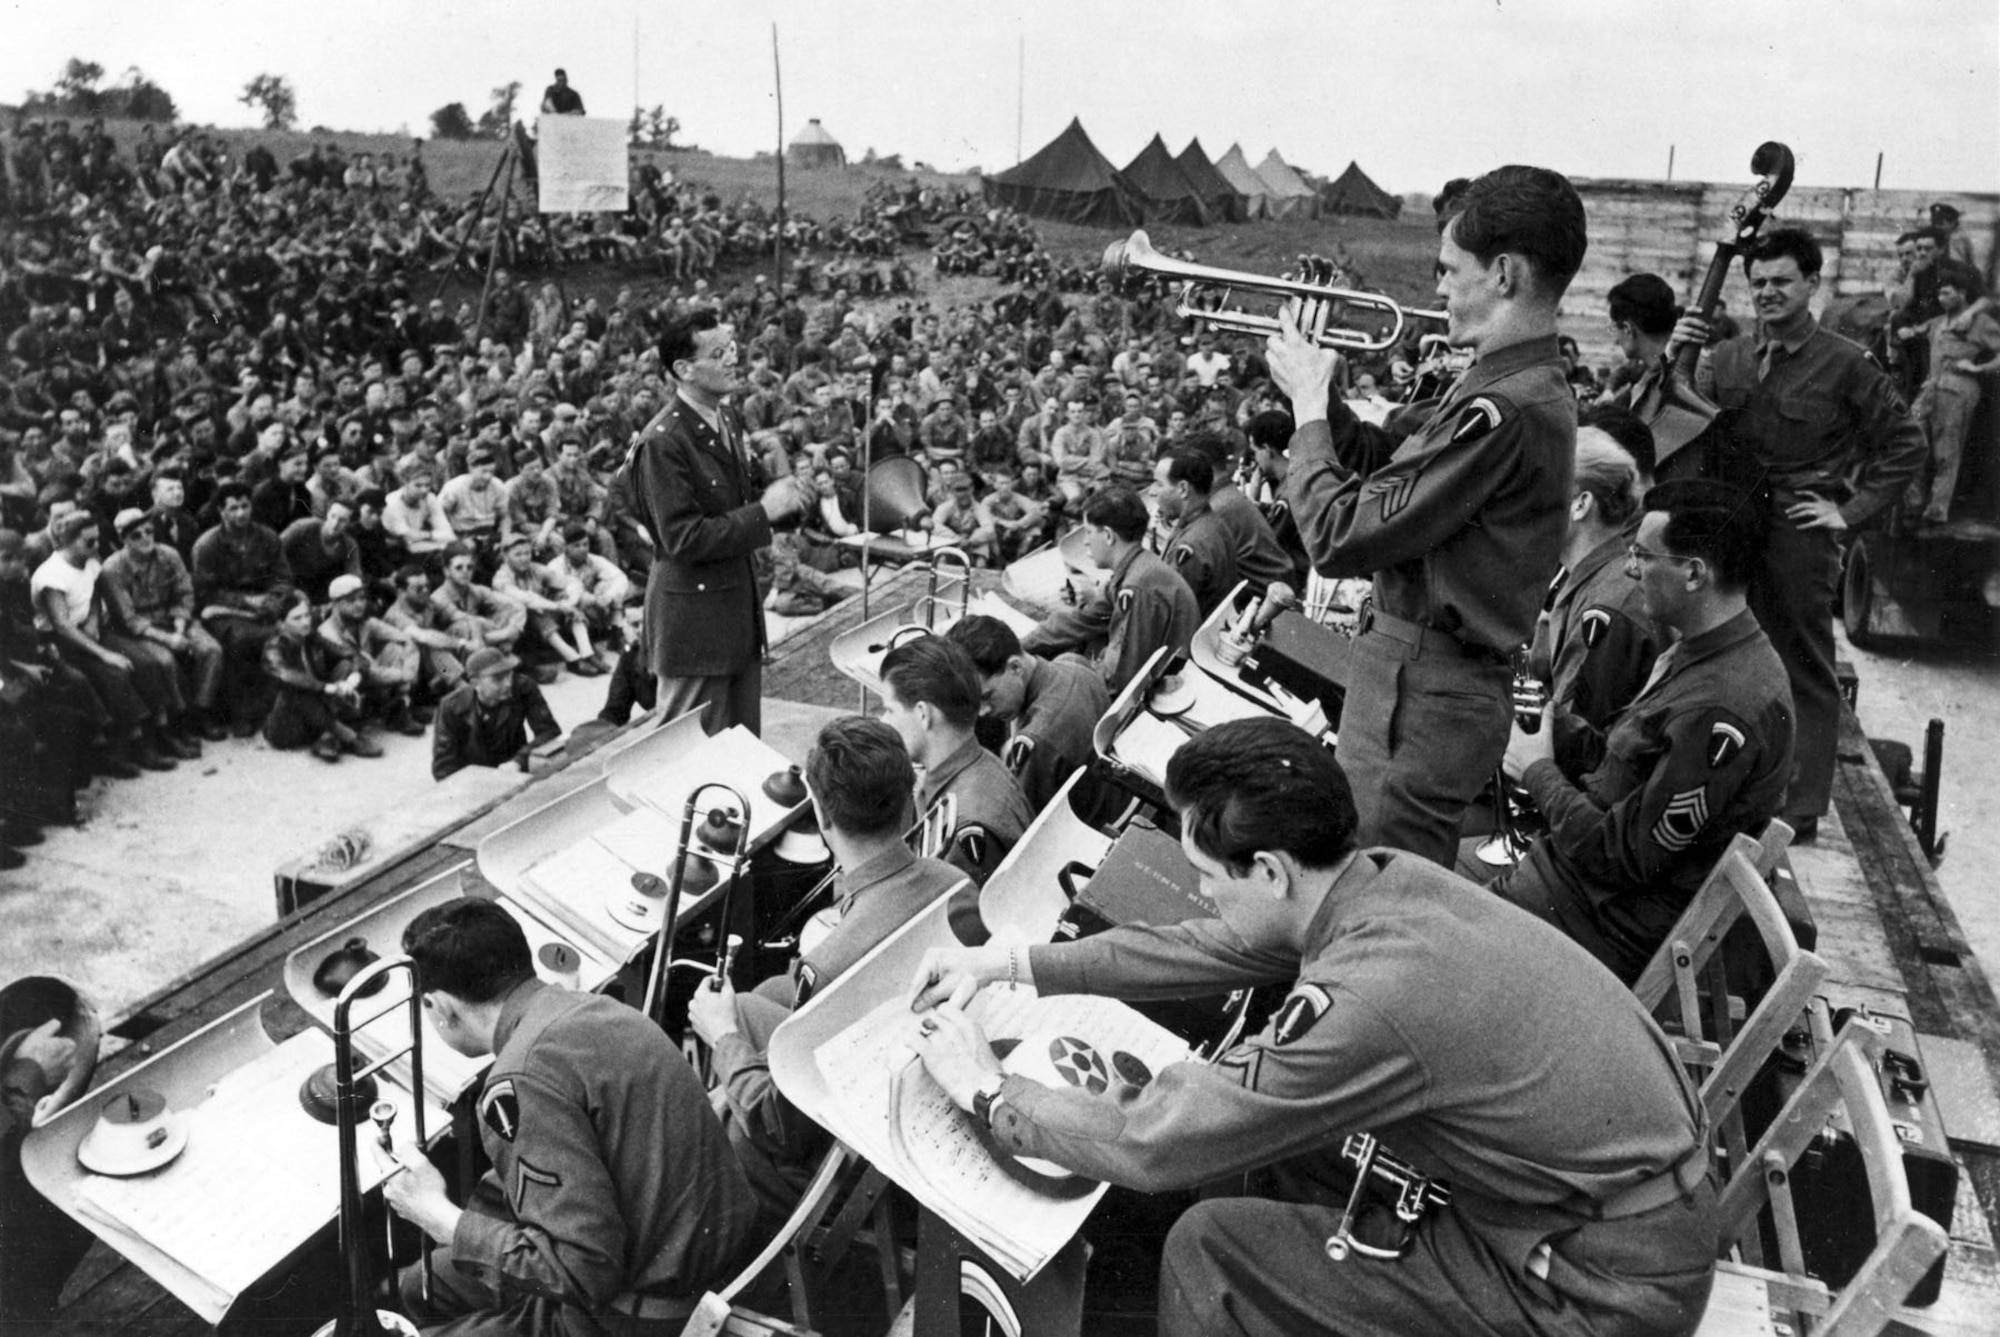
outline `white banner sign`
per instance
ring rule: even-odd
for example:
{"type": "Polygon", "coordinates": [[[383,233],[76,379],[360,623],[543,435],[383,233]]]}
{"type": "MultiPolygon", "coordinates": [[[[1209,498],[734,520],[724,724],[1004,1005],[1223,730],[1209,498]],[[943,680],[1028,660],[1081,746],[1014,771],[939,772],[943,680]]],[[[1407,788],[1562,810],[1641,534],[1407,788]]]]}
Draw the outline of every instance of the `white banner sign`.
{"type": "Polygon", "coordinates": [[[622,211],[628,207],[627,125],[617,119],[546,115],[538,120],[537,160],[540,210],[545,213],[622,211]]]}

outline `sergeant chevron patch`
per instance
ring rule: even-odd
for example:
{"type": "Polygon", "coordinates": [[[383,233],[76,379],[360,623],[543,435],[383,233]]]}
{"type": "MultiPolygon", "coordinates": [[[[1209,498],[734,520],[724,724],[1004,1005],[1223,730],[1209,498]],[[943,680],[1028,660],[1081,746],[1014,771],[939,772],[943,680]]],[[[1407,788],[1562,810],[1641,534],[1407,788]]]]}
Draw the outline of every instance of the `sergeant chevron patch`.
{"type": "Polygon", "coordinates": [[[1675,794],[1664,808],[1651,833],[1652,839],[1666,851],[1677,853],[1687,848],[1698,837],[1708,820],[1705,787],[1695,787],[1675,794]]]}

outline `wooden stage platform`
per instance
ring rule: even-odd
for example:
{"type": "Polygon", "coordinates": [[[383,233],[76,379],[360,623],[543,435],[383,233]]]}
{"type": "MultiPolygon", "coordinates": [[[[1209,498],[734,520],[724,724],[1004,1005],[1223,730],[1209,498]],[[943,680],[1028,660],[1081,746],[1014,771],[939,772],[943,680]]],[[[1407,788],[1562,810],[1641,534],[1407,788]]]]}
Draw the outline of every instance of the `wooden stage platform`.
{"type": "MultiPolygon", "coordinates": [[[[1954,1155],[1963,1168],[1942,1298],[1930,1307],[1905,1310],[1895,1331],[1982,1336],[2000,1332],[2000,1279],[1991,1227],[2000,1205],[2000,1008],[1851,713],[1844,716],[1833,812],[1814,844],[1793,849],[1790,863],[1818,921],[1820,953],[1831,962],[1833,981],[1902,998],[1919,1032],[1923,1057],[1938,1089],[1954,1155]]],[[[281,976],[287,954],[382,900],[455,868],[477,880],[470,856],[482,836],[594,778],[578,752],[564,769],[474,813],[440,838],[408,850],[370,876],[283,918],[109,1022],[108,1030],[128,1043],[98,1067],[100,1085],[267,991],[275,991],[262,1020],[274,1039],[282,1040],[313,1024],[286,996],[281,976]]],[[[48,1337],[176,1337],[206,1328],[204,1321],[118,1254],[96,1243],[66,1287],[61,1312],[48,1337]]],[[[863,620],[857,597],[795,628],[774,650],[765,677],[767,698],[838,711],[857,709],[859,690],[828,663],[828,644],[863,620]]],[[[326,1318],[326,1288],[306,1281],[255,1307],[263,1317],[227,1328],[306,1334],[326,1318]]],[[[923,594],[924,576],[908,569],[878,580],[870,610],[875,614],[923,594]]]]}

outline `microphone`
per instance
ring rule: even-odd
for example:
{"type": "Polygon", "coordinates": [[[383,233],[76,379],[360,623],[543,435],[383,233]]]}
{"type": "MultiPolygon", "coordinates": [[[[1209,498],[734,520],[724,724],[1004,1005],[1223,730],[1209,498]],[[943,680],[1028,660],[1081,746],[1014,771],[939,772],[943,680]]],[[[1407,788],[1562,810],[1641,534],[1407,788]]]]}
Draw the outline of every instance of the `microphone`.
{"type": "Polygon", "coordinates": [[[1282,611],[1299,608],[1298,595],[1288,583],[1273,582],[1260,602],[1245,610],[1236,625],[1225,630],[1218,645],[1218,656],[1224,664],[1232,666],[1241,662],[1255,642],[1282,611]]]}

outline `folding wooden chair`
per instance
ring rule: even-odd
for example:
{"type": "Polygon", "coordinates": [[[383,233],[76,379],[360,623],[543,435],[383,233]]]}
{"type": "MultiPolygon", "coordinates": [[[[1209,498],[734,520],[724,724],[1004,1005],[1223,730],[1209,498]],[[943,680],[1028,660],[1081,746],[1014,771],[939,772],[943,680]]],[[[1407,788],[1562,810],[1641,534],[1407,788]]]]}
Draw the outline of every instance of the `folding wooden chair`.
{"type": "Polygon", "coordinates": [[[1871,1027],[1849,1024],[1825,1050],[1757,1144],[1735,1168],[1719,1200],[1720,1237],[1726,1252],[1740,1255],[1718,1263],[1715,1291],[1698,1332],[1702,1337],[1771,1332],[1778,1323],[1812,1337],[1874,1337],[1892,1321],[1907,1296],[1950,1245],[1946,1230],[1912,1207],[1900,1143],[1881,1092],[1876,1066],[1882,1039],[1871,1027]],[[1791,1196],[1791,1171],[1840,1113],[1862,1156],[1872,1202],[1876,1244],[1854,1276],[1837,1294],[1806,1272],[1797,1212],[1791,1196]],[[1760,1231],[1767,1223],[1776,1239],[1778,1271],[1740,1261],[1741,1255],[1757,1253],[1760,1231]]]}
{"type": "Polygon", "coordinates": [[[797,1206],[769,1243],[728,1284],[706,1296],[685,1330],[685,1337],[819,1337],[814,1314],[828,1274],[855,1242],[871,1244],[876,1252],[884,1290],[887,1322],[893,1322],[904,1307],[902,1275],[904,1260],[896,1245],[890,1217],[886,1177],[837,1142],[825,1156],[797,1206]],[[740,1302],[747,1291],[782,1259],[792,1312],[791,1321],[769,1317],[740,1302]]]}

